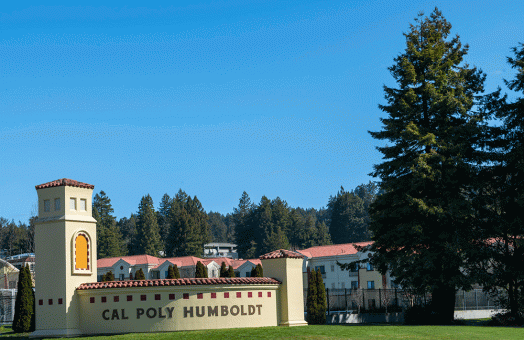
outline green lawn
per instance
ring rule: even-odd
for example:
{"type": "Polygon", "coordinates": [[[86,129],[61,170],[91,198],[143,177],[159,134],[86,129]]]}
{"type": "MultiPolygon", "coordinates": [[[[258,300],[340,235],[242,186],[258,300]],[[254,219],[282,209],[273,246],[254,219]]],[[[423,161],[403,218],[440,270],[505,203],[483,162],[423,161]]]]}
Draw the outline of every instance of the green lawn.
{"type": "MultiPolygon", "coordinates": [[[[85,337],[81,338],[98,340],[109,339],[115,340],[162,339],[203,339],[207,340],[222,339],[315,339],[454,339],[463,339],[467,340],[480,339],[498,340],[507,339],[524,339],[524,328],[511,328],[478,326],[427,326],[373,325],[348,325],[346,326],[313,326],[288,328],[278,327],[215,330],[165,333],[148,333],[107,336],[85,337]]],[[[23,338],[9,333],[9,329],[3,328],[2,337],[13,337],[9,339],[23,338]]]]}

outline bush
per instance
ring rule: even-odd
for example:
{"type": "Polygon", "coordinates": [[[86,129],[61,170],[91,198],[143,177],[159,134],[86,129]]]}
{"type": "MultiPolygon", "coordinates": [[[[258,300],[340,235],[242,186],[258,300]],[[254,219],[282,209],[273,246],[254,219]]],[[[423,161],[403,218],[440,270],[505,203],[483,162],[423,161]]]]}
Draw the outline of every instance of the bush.
{"type": "Polygon", "coordinates": [[[18,287],[17,285],[18,290],[15,302],[15,313],[12,327],[13,331],[17,333],[34,331],[35,327],[35,302],[34,293],[32,289],[32,283],[30,271],[28,266],[24,266],[19,272],[18,287]]]}
{"type": "Polygon", "coordinates": [[[137,272],[136,270],[135,276],[135,280],[146,280],[145,275],[142,269],[140,268],[137,272]]]}
{"type": "Polygon", "coordinates": [[[177,279],[181,278],[180,277],[180,275],[179,270],[177,265],[175,264],[173,267],[174,274],[174,278],[177,279]]]}
{"type": "Polygon", "coordinates": [[[170,279],[175,279],[175,275],[173,266],[171,265],[169,265],[168,269],[168,273],[167,278],[170,279]]]}
{"type": "Polygon", "coordinates": [[[436,323],[436,319],[434,314],[431,309],[430,304],[425,305],[417,305],[410,307],[405,310],[404,317],[404,324],[409,325],[431,325],[436,323]]]}
{"type": "Polygon", "coordinates": [[[261,264],[259,264],[252,268],[251,275],[251,277],[263,277],[263,270],[261,264]]]}
{"type": "Polygon", "coordinates": [[[229,277],[233,278],[237,276],[236,275],[232,266],[229,266],[229,268],[228,273],[229,277]]]}
{"type": "Polygon", "coordinates": [[[195,278],[206,278],[207,276],[207,269],[199,260],[196,265],[196,269],[195,278]]]}
{"type": "Polygon", "coordinates": [[[308,288],[306,306],[307,304],[307,320],[309,324],[316,324],[321,325],[325,324],[326,320],[326,316],[327,304],[325,288],[320,270],[310,272],[308,288]]]}
{"type": "Polygon", "coordinates": [[[220,273],[220,277],[229,277],[229,272],[225,263],[226,262],[222,262],[221,264],[220,273]]]}
{"type": "Polygon", "coordinates": [[[109,271],[105,274],[104,274],[102,278],[102,282],[114,281],[114,274],[111,272],[113,271],[109,271]]]}
{"type": "Polygon", "coordinates": [[[521,315],[514,316],[508,311],[506,312],[498,313],[494,315],[493,316],[489,322],[490,327],[491,326],[523,326],[524,324],[524,317],[521,315]]]}

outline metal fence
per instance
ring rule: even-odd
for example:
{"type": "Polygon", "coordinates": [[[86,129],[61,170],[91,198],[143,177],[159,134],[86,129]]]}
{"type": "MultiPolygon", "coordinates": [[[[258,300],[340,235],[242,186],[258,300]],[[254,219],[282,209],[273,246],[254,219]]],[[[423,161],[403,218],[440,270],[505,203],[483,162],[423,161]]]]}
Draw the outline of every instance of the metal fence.
{"type": "MultiPolygon", "coordinates": [[[[431,301],[431,294],[419,295],[406,290],[398,289],[326,289],[327,306],[328,312],[335,311],[350,311],[354,312],[371,311],[379,311],[388,312],[399,311],[412,306],[426,304],[431,301]]],[[[469,291],[458,291],[456,295],[455,306],[455,310],[469,310],[496,309],[500,308],[495,300],[479,289],[469,291]]],[[[307,292],[307,288],[304,291],[304,307],[306,310],[307,292]]]]}
{"type": "Polygon", "coordinates": [[[0,289],[0,325],[12,324],[14,318],[15,308],[15,303],[17,291],[16,289],[0,289]]]}

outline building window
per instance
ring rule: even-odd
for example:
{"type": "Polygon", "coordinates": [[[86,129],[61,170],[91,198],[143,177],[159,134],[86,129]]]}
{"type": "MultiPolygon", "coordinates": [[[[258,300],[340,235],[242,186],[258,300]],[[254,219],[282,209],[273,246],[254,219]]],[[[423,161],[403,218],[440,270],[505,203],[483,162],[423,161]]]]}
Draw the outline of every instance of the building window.
{"type": "Polygon", "coordinates": [[[59,211],[60,209],[60,198],[56,198],[54,201],[54,209],[55,211],[59,211]]]}
{"type": "Polygon", "coordinates": [[[367,281],[367,288],[370,289],[375,289],[374,281],[367,281]]]}
{"type": "Polygon", "coordinates": [[[351,289],[358,289],[358,281],[351,281],[351,289]]]}
{"type": "Polygon", "coordinates": [[[50,200],[44,200],[44,212],[50,212],[50,200]]]}
{"type": "Polygon", "coordinates": [[[87,233],[82,231],[77,233],[73,236],[72,243],[72,270],[74,274],[82,274],[91,273],[91,268],[90,264],[91,260],[90,254],[91,248],[91,241],[87,233]]]}
{"type": "Polygon", "coordinates": [[[80,210],[82,211],[86,211],[86,199],[80,199],[80,210]]]}
{"type": "Polygon", "coordinates": [[[125,277],[124,274],[119,274],[119,280],[122,281],[123,281],[125,277]]]}
{"type": "Polygon", "coordinates": [[[334,272],[335,271],[335,267],[332,263],[331,268],[331,272],[334,272]]]}
{"type": "Polygon", "coordinates": [[[372,264],[371,263],[367,263],[367,271],[373,271],[374,269],[372,264]]]}
{"type": "Polygon", "coordinates": [[[70,210],[76,210],[76,198],[70,198],[70,210]]]}
{"type": "Polygon", "coordinates": [[[249,271],[247,271],[245,276],[247,277],[251,277],[251,272],[249,271]]]}

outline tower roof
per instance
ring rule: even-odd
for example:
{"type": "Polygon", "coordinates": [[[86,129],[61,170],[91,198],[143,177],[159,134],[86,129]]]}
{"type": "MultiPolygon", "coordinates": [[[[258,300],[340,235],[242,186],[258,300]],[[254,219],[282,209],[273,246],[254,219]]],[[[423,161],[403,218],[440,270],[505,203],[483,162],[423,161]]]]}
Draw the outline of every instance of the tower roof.
{"type": "Polygon", "coordinates": [[[94,189],[94,185],[89,184],[70,179],[64,178],[49,182],[35,186],[36,190],[40,189],[52,187],[65,186],[70,186],[84,188],[90,189],[94,189]]]}
{"type": "Polygon", "coordinates": [[[301,254],[296,252],[283,249],[280,249],[263,255],[259,257],[261,260],[266,259],[288,258],[303,258],[305,257],[301,254]]]}

